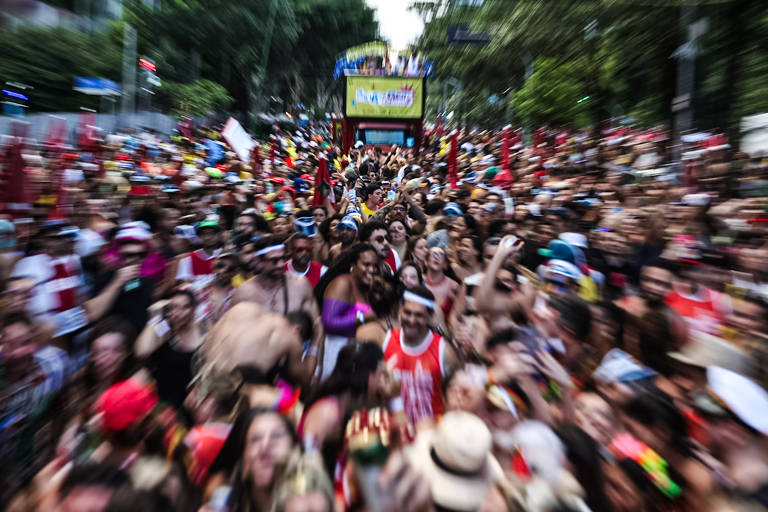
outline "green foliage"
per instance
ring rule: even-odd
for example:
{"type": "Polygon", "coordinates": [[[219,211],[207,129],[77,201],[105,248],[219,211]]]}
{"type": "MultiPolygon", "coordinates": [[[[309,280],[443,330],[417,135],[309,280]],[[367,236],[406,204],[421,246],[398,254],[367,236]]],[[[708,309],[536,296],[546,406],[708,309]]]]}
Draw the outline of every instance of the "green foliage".
{"type": "Polygon", "coordinates": [[[534,66],[534,71],[514,97],[513,103],[517,117],[529,126],[541,126],[545,125],[575,128],[582,128],[588,125],[590,121],[587,109],[588,101],[584,99],[587,95],[582,83],[579,79],[578,72],[571,63],[558,64],[554,59],[536,59],[534,66]]]}
{"type": "Polygon", "coordinates": [[[574,126],[583,124],[585,114],[593,125],[609,117],[633,116],[644,125],[672,123],[671,103],[676,93],[677,60],[671,56],[688,37],[687,31],[679,26],[683,5],[698,4],[694,19],[709,19],[709,28],[699,41],[700,53],[696,61],[694,108],[695,122],[700,129],[730,129],[732,139],[740,117],[768,110],[768,85],[764,79],[768,66],[768,3],[757,0],[704,1],[666,0],[636,2],[625,0],[574,0],[566,2],[539,0],[485,0],[479,7],[452,0],[437,0],[432,2],[413,1],[414,8],[428,21],[418,47],[435,61],[438,82],[453,77],[462,82],[464,91],[459,98],[441,98],[439,102],[469,109],[453,117],[468,121],[467,112],[478,111],[487,95],[478,94],[469,104],[464,98],[467,91],[481,87],[498,94],[510,89],[514,91],[515,118],[531,123],[546,122],[574,126]],[[472,31],[488,33],[492,40],[484,47],[450,45],[447,40],[447,28],[458,23],[467,24],[472,31]],[[545,59],[547,71],[566,78],[565,84],[555,80],[542,81],[538,71],[526,80],[529,63],[545,59]],[[575,109],[569,107],[572,95],[578,90],[590,95],[590,101],[575,109]],[[562,106],[557,99],[561,94],[568,98],[562,106]]]}
{"type": "Polygon", "coordinates": [[[138,30],[140,51],[156,60],[160,77],[183,83],[202,78],[221,83],[235,100],[233,108],[242,111],[252,110],[253,103],[264,97],[277,97],[280,101],[262,106],[283,110],[297,103],[316,103],[327,109],[330,96],[341,91],[335,83],[329,90],[330,77],[336,56],[346,48],[374,38],[378,30],[372,11],[362,0],[178,0],[174,2],[163,2],[162,9],[153,9],[140,2],[131,2],[126,18],[138,30]]]}
{"type": "MultiPolygon", "coordinates": [[[[316,112],[330,110],[341,94],[341,82],[333,82],[331,75],[336,57],[345,49],[378,37],[378,27],[371,9],[361,0],[166,0],[157,9],[137,0],[124,2],[124,20],[115,23],[102,33],[86,34],[61,28],[31,27],[0,31],[0,77],[36,86],[30,104],[35,111],[76,110],[82,105],[97,109],[99,99],[72,92],[73,76],[104,77],[121,82],[122,68],[122,35],[125,22],[138,31],[138,54],[155,60],[164,86],[156,91],[155,105],[180,113],[199,113],[226,108],[248,113],[256,107],[290,110],[296,104],[314,105],[316,112]],[[268,97],[278,99],[265,105],[261,100],[268,97]]],[[[56,4],[68,7],[68,1],[56,4]]]]}
{"type": "Polygon", "coordinates": [[[167,97],[170,103],[170,113],[177,116],[203,116],[211,112],[223,110],[229,107],[234,100],[221,85],[206,79],[201,79],[187,84],[165,81],[161,90],[162,96],[167,97]]]}
{"type": "Polygon", "coordinates": [[[76,111],[82,106],[97,108],[100,99],[73,91],[74,76],[99,77],[120,81],[121,46],[108,34],[86,34],[61,28],[31,27],[0,30],[0,76],[3,80],[20,82],[35,87],[28,94],[30,111],[76,111]]]}

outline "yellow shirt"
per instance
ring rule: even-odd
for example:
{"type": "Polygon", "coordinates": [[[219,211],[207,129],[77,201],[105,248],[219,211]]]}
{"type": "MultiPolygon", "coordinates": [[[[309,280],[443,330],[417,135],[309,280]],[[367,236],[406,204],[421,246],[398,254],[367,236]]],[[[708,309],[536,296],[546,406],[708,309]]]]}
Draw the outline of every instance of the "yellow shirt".
{"type": "Polygon", "coordinates": [[[362,203],[361,208],[362,210],[365,214],[366,218],[369,218],[375,214],[375,210],[372,210],[368,208],[366,203],[362,203]]]}

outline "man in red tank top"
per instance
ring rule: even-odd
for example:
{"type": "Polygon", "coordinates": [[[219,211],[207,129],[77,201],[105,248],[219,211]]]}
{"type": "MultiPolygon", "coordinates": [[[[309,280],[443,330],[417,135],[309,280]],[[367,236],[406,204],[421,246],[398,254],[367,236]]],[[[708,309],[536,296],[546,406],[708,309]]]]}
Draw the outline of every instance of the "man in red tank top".
{"type": "Polygon", "coordinates": [[[289,245],[291,257],[285,265],[285,271],[300,277],[305,277],[313,288],[316,286],[320,279],[326,271],[327,267],[318,262],[311,261],[313,246],[311,239],[305,233],[295,233],[290,240],[289,245]]]}
{"type": "Polygon", "coordinates": [[[707,266],[696,260],[684,260],[677,263],[675,275],[670,291],[665,298],[665,303],[685,319],[692,330],[705,332],[709,334],[718,334],[720,327],[725,321],[731,310],[730,300],[726,295],[713,290],[704,285],[706,281],[707,266]]]}
{"type": "Polygon", "coordinates": [[[179,261],[176,278],[178,280],[191,282],[201,288],[213,282],[215,275],[213,266],[215,259],[222,253],[221,244],[221,229],[217,221],[211,220],[205,220],[198,225],[196,229],[197,235],[200,239],[203,247],[191,253],[184,257],[179,261]]]}
{"type": "Polygon", "coordinates": [[[434,296],[424,287],[416,287],[404,293],[400,315],[401,328],[392,330],[387,333],[383,346],[385,360],[401,383],[401,395],[405,412],[411,422],[415,424],[422,420],[435,418],[441,416],[445,409],[442,385],[444,378],[456,365],[456,356],[449,344],[438,334],[430,330],[429,324],[435,309],[434,296]]]}

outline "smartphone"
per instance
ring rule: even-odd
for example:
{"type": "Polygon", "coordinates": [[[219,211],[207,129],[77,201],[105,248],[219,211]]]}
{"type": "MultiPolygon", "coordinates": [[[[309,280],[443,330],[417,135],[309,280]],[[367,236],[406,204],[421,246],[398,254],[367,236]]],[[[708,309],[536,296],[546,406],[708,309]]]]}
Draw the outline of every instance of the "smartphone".
{"type": "Polygon", "coordinates": [[[394,190],[389,190],[389,191],[387,194],[387,199],[388,201],[392,201],[395,200],[396,196],[396,191],[394,190]]]}
{"type": "Polygon", "coordinates": [[[510,216],[510,215],[514,215],[515,211],[515,203],[514,198],[508,197],[507,197],[503,199],[503,200],[505,207],[505,215],[510,216]]]}
{"type": "Polygon", "coordinates": [[[355,203],[357,199],[357,190],[354,188],[353,188],[349,190],[348,194],[350,203],[355,203]]]}

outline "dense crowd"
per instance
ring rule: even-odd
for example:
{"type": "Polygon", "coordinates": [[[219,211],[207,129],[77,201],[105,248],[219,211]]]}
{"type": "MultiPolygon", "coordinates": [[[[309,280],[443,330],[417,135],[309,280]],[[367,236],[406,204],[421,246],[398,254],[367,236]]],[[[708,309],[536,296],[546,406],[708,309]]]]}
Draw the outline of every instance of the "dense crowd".
{"type": "Polygon", "coordinates": [[[80,150],[8,144],[1,161],[5,179],[23,159],[23,187],[0,221],[0,502],[10,511],[291,511],[532,511],[757,510],[768,506],[768,349],[768,212],[768,162],[733,151],[720,137],[673,147],[660,131],[611,130],[598,135],[537,131],[530,146],[508,131],[443,134],[437,126],[422,149],[357,145],[345,155],[320,127],[277,132],[275,143],[241,162],[224,142],[140,133],[116,134],[80,150]]]}

